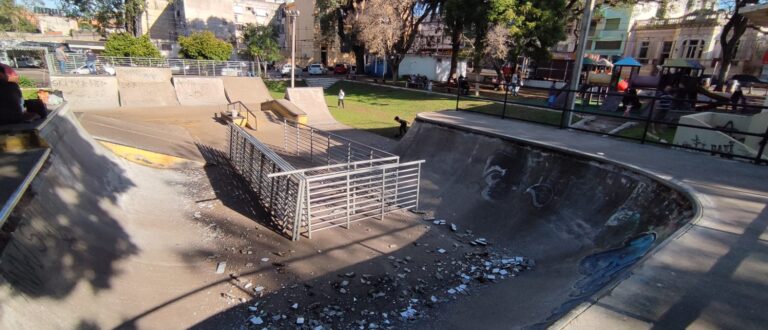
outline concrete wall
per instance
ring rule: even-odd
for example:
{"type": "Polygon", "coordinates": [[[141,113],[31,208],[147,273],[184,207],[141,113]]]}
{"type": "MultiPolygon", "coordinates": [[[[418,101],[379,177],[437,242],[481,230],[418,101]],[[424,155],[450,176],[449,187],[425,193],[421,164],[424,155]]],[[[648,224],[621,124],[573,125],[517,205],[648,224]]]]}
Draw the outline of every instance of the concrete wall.
{"type": "MultiPolygon", "coordinates": [[[[679,126],[676,132],[673,142],[674,144],[687,146],[728,153],[736,155],[751,157],[755,157],[758,151],[760,138],[747,138],[743,143],[724,133],[710,130],[679,126]]],[[[743,131],[758,133],[763,133],[768,125],[768,112],[751,117],[738,115],[706,112],[681,117],[679,123],[688,125],[692,125],[708,127],[722,127],[729,121],[734,122],[734,128],[743,131]],[[754,123],[752,117],[756,117],[754,123]]],[[[763,158],[768,159],[768,155],[764,155],[763,158]]]]}
{"type": "Polygon", "coordinates": [[[212,31],[218,38],[226,40],[234,40],[236,31],[233,8],[234,4],[233,0],[202,1],[196,0],[179,0],[182,17],[186,28],[184,34],[200,31],[212,31]]]}

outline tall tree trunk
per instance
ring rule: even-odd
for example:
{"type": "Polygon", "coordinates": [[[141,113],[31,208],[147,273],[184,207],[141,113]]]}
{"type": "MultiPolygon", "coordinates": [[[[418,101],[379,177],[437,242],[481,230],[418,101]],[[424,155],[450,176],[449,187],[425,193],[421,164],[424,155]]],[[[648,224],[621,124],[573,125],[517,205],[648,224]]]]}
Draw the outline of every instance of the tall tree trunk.
{"type": "Polygon", "coordinates": [[[364,73],[365,67],[365,46],[363,45],[355,44],[351,47],[355,55],[356,71],[357,69],[356,74],[364,73]]]}
{"type": "Polygon", "coordinates": [[[743,35],[748,26],[748,19],[738,12],[741,8],[750,3],[756,3],[756,0],[737,0],[734,11],[731,17],[723,28],[720,36],[721,50],[721,60],[717,75],[716,91],[723,91],[723,89],[732,60],[735,55],[735,47],[737,43],[743,35]]]}
{"type": "Polygon", "coordinates": [[[458,58],[461,42],[462,33],[463,27],[463,22],[456,22],[453,27],[453,30],[451,36],[451,46],[452,50],[450,67],[449,74],[449,78],[454,76],[456,74],[458,63],[458,58]]]}

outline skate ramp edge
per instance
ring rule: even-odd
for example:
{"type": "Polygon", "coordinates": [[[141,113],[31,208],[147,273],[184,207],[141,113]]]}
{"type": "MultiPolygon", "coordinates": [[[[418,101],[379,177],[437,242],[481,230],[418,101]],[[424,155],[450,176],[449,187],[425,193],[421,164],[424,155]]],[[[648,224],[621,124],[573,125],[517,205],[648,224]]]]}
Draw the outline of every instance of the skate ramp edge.
{"type": "Polygon", "coordinates": [[[280,116],[287,119],[303,124],[308,124],[308,117],[306,113],[301,109],[291,102],[283,99],[275,100],[262,103],[261,108],[262,111],[271,111],[280,116]]]}
{"type": "Polygon", "coordinates": [[[118,91],[118,82],[116,77],[76,76],[51,76],[51,89],[62,91],[64,98],[71,107],[76,110],[98,110],[115,109],[120,107],[120,99],[118,91]]]}
{"type": "Polygon", "coordinates": [[[513,244],[516,251],[544,264],[559,265],[549,278],[557,278],[556,283],[567,283],[566,287],[531,291],[531,305],[548,306],[540,312],[548,316],[541,325],[559,324],[595,302],[674,236],[687,228],[701,216],[701,204],[691,189],[679,182],[667,179],[637,167],[554,146],[491,133],[457,123],[419,115],[408,133],[394,150],[404,160],[425,159],[420,205],[421,209],[434,211],[434,217],[446,219],[500,245],[513,244]],[[609,260],[599,258],[618,258],[609,260]]]}
{"type": "Polygon", "coordinates": [[[235,102],[239,101],[245,104],[259,104],[273,100],[273,99],[267,87],[262,79],[257,77],[220,77],[224,85],[224,91],[229,102],[235,102]]]}
{"type": "Polygon", "coordinates": [[[116,67],[116,75],[120,99],[120,106],[124,108],[151,107],[159,107],[176,106],[180,105],[174,87],[171,82],[171,72],[169,68],[148,68],[116,67]]]}
{"type": "Polygon", "coordinates": [[[286,91],[285,98],[294,104],[306,114],[308,123],[311,125],[318,125],[337,124],[338,122],[331,114],[327,105],[323,89],[320,87],[298,87],[296,88],[287,88],[286,91]]]}
{"type": "Polygon", "coordinates": [[[225,94],[224,84],[220,78],[204,77],[173,77],[173,83],[177,99],[182,106],[225,105],[229,103],[225,94]]]}

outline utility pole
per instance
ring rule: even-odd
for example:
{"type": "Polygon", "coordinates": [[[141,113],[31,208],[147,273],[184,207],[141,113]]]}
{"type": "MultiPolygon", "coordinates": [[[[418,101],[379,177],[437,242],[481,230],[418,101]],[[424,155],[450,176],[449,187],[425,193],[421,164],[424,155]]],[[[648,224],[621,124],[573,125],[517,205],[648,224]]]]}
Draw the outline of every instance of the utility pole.
{"type": "Polygon", "coordinates": [[[292,26],[291,28],[292,30],[291,36],[292,40],[291,53],[291,88],[295,87],[295,70],[296,66],[295,59],[296,37],[296,19],[300,14],[299,9],[286,9],[285,12],[288,17],[290,17],[292,26]]]}
{"type": "Polygon", "coordinates": [[[571,79],[568,88],[570,91],[567,96],[566,104],[567,112],[562,117],[563,123],[561,123],[561,127],[570,127],[577,93],[573,91],[577,91],[579,87],[584,55],[586,48],[586,43],[592,18],[592,14],[595,4],[595,0],[587,0],[586,3],[582,19],[581,33],[579,37],[577,50],[575,54],[574,65],[572,69],[571,79]]]}

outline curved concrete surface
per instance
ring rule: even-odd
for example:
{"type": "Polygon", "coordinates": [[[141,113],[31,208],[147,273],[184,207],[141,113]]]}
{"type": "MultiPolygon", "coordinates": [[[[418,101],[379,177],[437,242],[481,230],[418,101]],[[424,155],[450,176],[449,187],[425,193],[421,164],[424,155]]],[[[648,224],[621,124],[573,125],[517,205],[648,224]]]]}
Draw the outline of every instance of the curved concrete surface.
{"type": "Polygon", "coordinates": [[[169,68],[153,68],[131,67],[115,67],[120,97],[120,103],[121,107],[153,107],[178,106],[179,104],[173,85],[171,83],[171,72],[169,68]]]}
{"type": "Polygon", "coordinates": [[[331,114],[326,103],[325,96],[322,87],[298,87],[296,88],[287,88],[286,91],[285,98],[307,114],[308,124],[315,127],[320,127],[339,124],[331,114]]]}
{"type": "Polygon", "coordinates": [[[249,106],[253,105],[252,110],[258,110],[261,103],[273,100],[265,84],[261,78],[257,77],[220,77],[224,85],[224,89],[228,100],[231,102],[239,101],[249,106]]]}
{"type": "Polygon", "coordinates": [[[406,160],[427,159],[423,169],[420,208],[435,211],[435,216],[469,229],[500,247],[517,251],[537,261],[537,276],[508,282],[465,303],[449,306],[434,323],[418,325],[431,328],[456,329],[467,328],[480,319],[488,329],[515,328],[526,326],[544,326],[554,321],[622,275],[647,253],[693,217],[693,205],[686,195],[645,175],[587,157],[534,146],[428,122],[418,119],[395,151],[406,160]]]}
{"type": "Polygon", "coordinates": [[[173,83],[177,99],[182,106],[227,105],[228,101],[224,91],[224,85],[221,79],[217,78],[199,77],[173,77],[173,83]]]}
{"type": "Polygon", "coordinates": [[[74,108],[82,110],[105,109],[112,109],[119,108],[120,103],[117,78],[113,77],[83,76],[51,76],[51,88],[55,90],[59,90],[63,92],[64,99],[74,108]]]}

